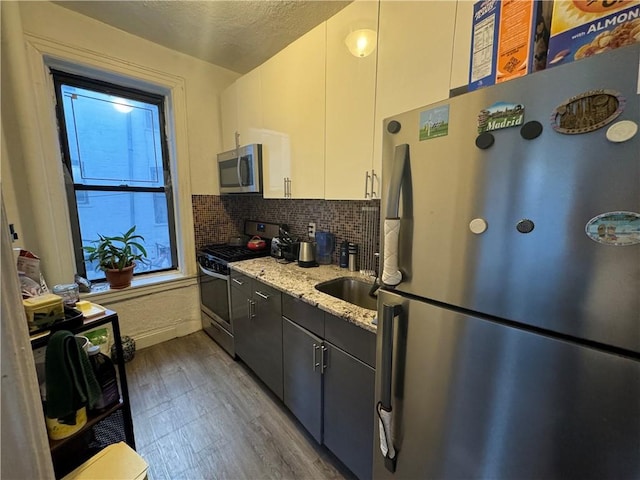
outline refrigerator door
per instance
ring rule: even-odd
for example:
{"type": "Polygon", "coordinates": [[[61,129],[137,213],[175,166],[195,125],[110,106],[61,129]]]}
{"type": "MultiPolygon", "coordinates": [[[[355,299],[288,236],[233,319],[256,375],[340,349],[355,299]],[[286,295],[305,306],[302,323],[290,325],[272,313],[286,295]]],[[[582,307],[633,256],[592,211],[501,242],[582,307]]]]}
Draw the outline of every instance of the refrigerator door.
{"type": "Polygon", "coordinates": [[[390,376],[393,435],[397,456],[395,474],[388,470],[379,447],[378,432],[374,432],[374,479],[436,479],[573,479],[640,479],[640,362],[452,311],[419,301],[407,299],[385,291],[379,297],[378,352],[376,374],[376,396],[379,401],[386,391],[381,332],[385,329],[384,308],[399,305],[401,312],[393,318],[392,368],[390,376]]]}
{"type": "MultiPolygon", "coordinates": [[[[386,119],[385,125],[382,211],[385,219],[395,213],[389,200],[397,190],[391,186],[397,149],[408,144],[408,155],[400,191],[398,262],[402,278],[396,290],[550,331],[640,353],[640,245],[613,246],[596,242],[584,233],[589,220],[605,212],[626,211],[640,213],[640,133],[621,144],[607,140],[607,128],[621,120],[640,122],[638,83],[640,44],[537,73],[386,119]],[[596,89],[608,89],[621,93],[621,115],[609,125],[588,133],[572,135],[555,132],[549,119],[555,108],[574,96],[596,89]],[[491,131],[495,143],[485,150],[476,146],[478,119],[483,110],[499,102],[524,105],[524,123],[537,120],[543,128],[541,135],[529,141],[522,136],[520,126],[491,131]],[[448,106],[448,135],[419,141],[422,111],[448,106]]],[[[383,238],[385,255],[388,242],[383,238]]]]}

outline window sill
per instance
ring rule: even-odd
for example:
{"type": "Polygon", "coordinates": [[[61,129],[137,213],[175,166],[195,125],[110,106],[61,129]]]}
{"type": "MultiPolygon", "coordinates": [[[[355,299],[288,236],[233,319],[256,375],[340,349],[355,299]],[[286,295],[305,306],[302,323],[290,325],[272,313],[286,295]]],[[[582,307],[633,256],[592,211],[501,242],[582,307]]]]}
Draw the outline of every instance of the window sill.
{"type": "Polygon", "coordinates": [[[134,278],[130,287],[118,290],[110,289],[107,283],[102,283],[91,287],[93,292],[87,293],[80,294],[81,299],[96,303],[120,301],[148,295],[178,288],[182,288],[197,285],[197,275],[186,275],[176,270],[171,272],[165,272],[154,274],[150,274],[134,278]]]}

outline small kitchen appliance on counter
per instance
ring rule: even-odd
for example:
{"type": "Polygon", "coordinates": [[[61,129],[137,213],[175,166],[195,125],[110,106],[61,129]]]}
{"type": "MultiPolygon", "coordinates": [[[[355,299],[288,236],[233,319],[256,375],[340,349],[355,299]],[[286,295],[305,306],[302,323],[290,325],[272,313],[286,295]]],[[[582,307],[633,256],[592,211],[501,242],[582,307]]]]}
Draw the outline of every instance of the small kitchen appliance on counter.
{"type": "Polygon", "coordinates": [[[264,244],[263,248],[254,250],[249,248],[246,242],[239,246],[233,246],[226,243],[209,245],[203,247],[197,251],[197,260],[200,273],[199,278],[203,330],[225,349],[231,356],[235,358],[235,350],[233,336],[233,329],[230,311],[229,277],[230,273],[228,263],[266,256],[270,253],[269,244],[272,238],[279,234],[279,224],[255,221],[245,221],[244,233],[250,237],[258,236],[264,244]]]}
{"type": "Polygon", "coordinates": [[[282,242],[279,237],[276,237],[271,240],[270,253],[271,256],[277,259],[281,259],[283,258],[282,247],[282,242]]]}
{"type": "Polygon", "coordinates": [[[316,246],[314,242],[302,241],[304,242],[300,242],[299,255],[298,262],[298,266],[305,268],[313,267],[317,267],[318,265],[315,254],[316,246]]]}
{"type": "Polygon", "coordinates": [[[293,237],[289,232],[289,228],[285,223],[279,227],[279,236],[273,239],[271,243],[271,256],[286,263],[298,260],[299,245],[299,241],[293,237]]]}

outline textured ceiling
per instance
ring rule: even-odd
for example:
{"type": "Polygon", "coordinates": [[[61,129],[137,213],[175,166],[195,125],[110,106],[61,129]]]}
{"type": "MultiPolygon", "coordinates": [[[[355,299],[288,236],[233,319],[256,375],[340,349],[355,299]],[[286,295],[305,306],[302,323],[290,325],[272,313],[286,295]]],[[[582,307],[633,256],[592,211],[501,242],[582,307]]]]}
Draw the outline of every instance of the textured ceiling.
{"type": "Polygon", "coordinates": [[[289,44],[342,9],[352,1],[260,0],[207,0],[197,1],[173,0],[93,1],[54,1],[59,5],[150,41],[240,73],[245,73],[259,65],[289,44]]]}

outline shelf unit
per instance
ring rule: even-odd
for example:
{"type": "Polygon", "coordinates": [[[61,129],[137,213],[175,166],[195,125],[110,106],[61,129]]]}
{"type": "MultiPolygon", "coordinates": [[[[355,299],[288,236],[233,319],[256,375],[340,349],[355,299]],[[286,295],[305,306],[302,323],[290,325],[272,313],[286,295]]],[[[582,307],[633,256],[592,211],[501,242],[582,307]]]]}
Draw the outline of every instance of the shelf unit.
{"type": "MultiPolygon", "coordinates": [[[[124,438],[118,440],[123,440],[135,451],[135,442],[125,365],[118,316],[115,311],[107,310],[103,314],[84,320],[82,326],[68,330],[76,335],[98,327],[110,324],[112,329],[117,358],[121,359],[115,364],[117,370],[121,400],[105,411],[98,414],[88,413],[87,423],[82,429],[71,436],[61,440],[49,440],[50,447],[56,478],[62,477],[81,464],[106,445],[96,447],[89,444],[93,437],[95,428],[106,422],[115,422],[120,423],[124,438]]],[[[31,338],[32,350],[44,347],[48,344],[49,335],[31,338]]]]}

